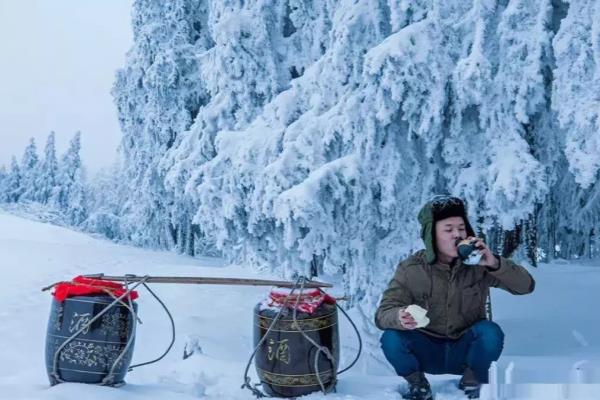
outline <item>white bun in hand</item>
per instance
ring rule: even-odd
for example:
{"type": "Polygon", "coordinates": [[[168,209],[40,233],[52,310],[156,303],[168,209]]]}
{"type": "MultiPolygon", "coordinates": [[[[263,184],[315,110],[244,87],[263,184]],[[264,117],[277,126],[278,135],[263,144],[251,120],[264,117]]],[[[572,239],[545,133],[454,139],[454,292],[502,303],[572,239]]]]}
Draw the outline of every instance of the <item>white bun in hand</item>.
{"type": "Polygon", "coordinates": [[[426,310],[418,305],[414,304],[408,306],[405,310],[407,312],[411,315],[417,324],[416,328],[424,327],[428,325],[430,321],[428,317],[426,316],[427,310],[426,310]]]}

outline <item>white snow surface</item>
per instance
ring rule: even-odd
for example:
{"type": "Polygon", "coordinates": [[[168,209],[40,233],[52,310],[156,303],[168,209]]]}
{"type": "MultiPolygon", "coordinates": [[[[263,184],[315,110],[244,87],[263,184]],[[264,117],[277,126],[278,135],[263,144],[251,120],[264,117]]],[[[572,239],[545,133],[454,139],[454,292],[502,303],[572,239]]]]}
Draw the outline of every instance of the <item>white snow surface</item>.
{"type": "MultiPolygon", "coordinates": [[[[85,273],[172,275],[222,277],[259,277],[241,266],[227,265],[220,259],[193,258],[117,245],[59,227],[0,213],[0,247],[3,287],[0,297],[0,399],[90,400],[217,399],[253,399],[252,394],[240,388],[244,369],[252,348],[252,307],[264,298],[269,287],[175,285],[154,284],[153,288],[172,311],[177,330],[175,346],[165,359],[155,364],[134,370],[126,376],[127,384],[119,388],[67,383],[51,387],[48,382],[44,362],[45,335],[51,300],[50,292],[40,292],[41,287],[85,273]],[[185,344],[199,348],[192,357],[182,360],[185,344]]],[[[498,291],[493,292],[494,320],[500,324],[506,333],[505,349],[497,365],[497,384],[483,387],[482,398],[600,399],[600,323],[596,307],[600,302],[600,264],[580,262],[542,265],[533,272],[538,286],[533,294],[521,297],[498,291]]],[[[304,399],[400,399],[401,379],[395,376],[378,349],[371,345],[355,367],[339,377],[337,392],[326,396],[315,392],[304,399]]],[[[151,360],[163,352],[170,339],[169,323],[165,314],[149,294],[142,291],[138,304],[143,324],[138,327],[133,363],[151,360]]],[[[429,376],[437,400],[463,398],[456,387],[458,376],[429,376]]],[[[342,366],[353,359],[357,347],[354,333],[341,315],[342,366]]],[[[363,330],[366,342],[370,342],[368,327],[363,330]]],[[[251,377],[256,383],[256,375],[252,367],[251,377]]],[[[350,314],[359,320],[357,309],[350,314]]],[[[279,278],[264,274],[259,278],[279,278]]]]}

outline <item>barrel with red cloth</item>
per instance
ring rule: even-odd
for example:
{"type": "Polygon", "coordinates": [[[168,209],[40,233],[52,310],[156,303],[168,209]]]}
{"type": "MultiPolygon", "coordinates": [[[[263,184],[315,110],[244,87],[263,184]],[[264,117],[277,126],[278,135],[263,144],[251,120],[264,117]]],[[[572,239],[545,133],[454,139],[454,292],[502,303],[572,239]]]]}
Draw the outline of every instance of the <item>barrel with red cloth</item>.
{"type": "Polygon", "coordinates": [[[133,353],[133,336],[135,320],[129,308],[129,296],[134,310],[137,314],[137,305],[134,301],[138,296],[136,292],[132,291],[93,322],[86,327],[89,321],[97,316],[117,298],[127,293],[125,287],[119,283],[92,279],[79,276],[68,282],[59,283],[54,289],[46,340],[46,366],[51,385],[63,382],[75,382],[115,386],[123,384],[133,353]]]}
{"type": "Polygon", "coordinates": [[[272,396],[281,397],[295,397],[322,390],[319,378],[326,391],[331,391],[336,385],[336,369],[339,362],[339,341],[337,309],[335,299],[317,289],[303,291],[301,295],[292,294],[286,289],[271,290],[268,299],[258,304],[254,311],[254,340],[255,346],[265,339],[256,352],[255,366],[265,392],[272,396]],[[319,354],[317,367],[315,370],[315,359],[319,349],[302,334],[300,329],[318,345],[327,348],[334,362],[323,353],[319,354]],[[293,308],[297,303],[296,324],[293,317],[293,308]],[[282,313],[276,323],[271,326],[280,311],[282,313]],[[267,333],[270,326],[271,330],[267,333]]]}

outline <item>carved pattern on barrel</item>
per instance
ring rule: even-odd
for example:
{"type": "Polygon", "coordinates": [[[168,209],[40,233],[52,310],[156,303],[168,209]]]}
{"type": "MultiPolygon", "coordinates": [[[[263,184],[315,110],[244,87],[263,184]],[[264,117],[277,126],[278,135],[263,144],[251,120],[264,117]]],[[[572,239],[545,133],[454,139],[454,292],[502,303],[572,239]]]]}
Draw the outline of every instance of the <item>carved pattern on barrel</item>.
{"type": "MultiPolygon", "coordinates": [[[[278,374],[270,373],[270,372],[258,369],[261,380],[271,385],[291,387],[319,386],[319,382],[316,374],[292,375],[278,374]]],[[[322,382],[327,383],[331,382],[334,376],[333,371],[330,370],[326,371],[322,371],[318,374],[322,382]]]]}
{"type": "MultiPolygon", "coordinates": [[[[298,327],[305,332],[308,331],[319,330],[331,327],[337,324],[337,311],[328,315],[316,318],[297,319],[297,324],[291,319],[280,319],[277,324],[277,326],[272,329],[272,331],[295,332],[300,333],[298,327]]],[[[259,314],[257,322],[260,328],[267,330],[274,319],[259,314]]]]}
{"type": "MultiPolygon", "coordinates": [[[[73,367],[93,367],[110,368],[116,360],[123,349],[124,345],[121,343],[114,343],[116,344],[79,340],[75,339],[64,347],[59,355],[59,361],[69,364],[73,367]]],[[[51,335],[55,337],[48,339],[48,345],[54,354],[67,338],[62,336],[51,335]]],[[[118,369],[122,364],[122,359],[117,365],[118,369]]]]}

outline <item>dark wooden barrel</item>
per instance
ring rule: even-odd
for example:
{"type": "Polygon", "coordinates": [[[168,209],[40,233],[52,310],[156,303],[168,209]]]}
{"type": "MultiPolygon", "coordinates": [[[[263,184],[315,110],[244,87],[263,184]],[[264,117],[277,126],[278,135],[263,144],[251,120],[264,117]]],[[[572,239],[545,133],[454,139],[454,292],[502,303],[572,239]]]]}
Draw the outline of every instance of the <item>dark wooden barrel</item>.
{"type": "MultiPolygon", "coordinates": [[[[62,381],[95,384],[122,385],[133,354],[133,343],[115,368],[113,378],[108,382],[104,382],[114,363],[123,351],[128,341],[132,337],[134,322],[133,317],[128,309],[122,305],[115,305],[78,336],[67,344],[59,353],[56,369],[54,363],[56,353],[60,346],[86,323],[97,315],[112,302],[113,298],[107,295],[87,295],[70,297],[60,302],[53,298],[47,330],[46,345],[46,366],[51,385],[54,385],[62,381]],[[58,374],[59,381],[54,373],[58,374]]],[[[137,305],[134,301],[134,308],[137,314],[137,305]]]]}
{"type": "MultiPolygon", "coordinates": [[[[305,338],[294,324],[292,310],[284,309],[283,313],[258,350],[255,357],[255,366],[265,392],[272,396],[279,397],[295,397],[321,390],[314,365],[317,348],[305,338]]],[[[336,381],[336,368],[339,363],[339,339],[337,310],[336,305],[323,303],[313,314],[297,312],[297,318],[300,328],[319,345],[327,347],[335,359],[335,366],[322,352],[319,356],[318,368],[320,377],[327,391],[334,389],[336,381]]],[[[255,347],[264,336],[277,314],[278,310],[270,309],[261,309],[260,303],[254,308],[254,341],[255,347]]]]}

